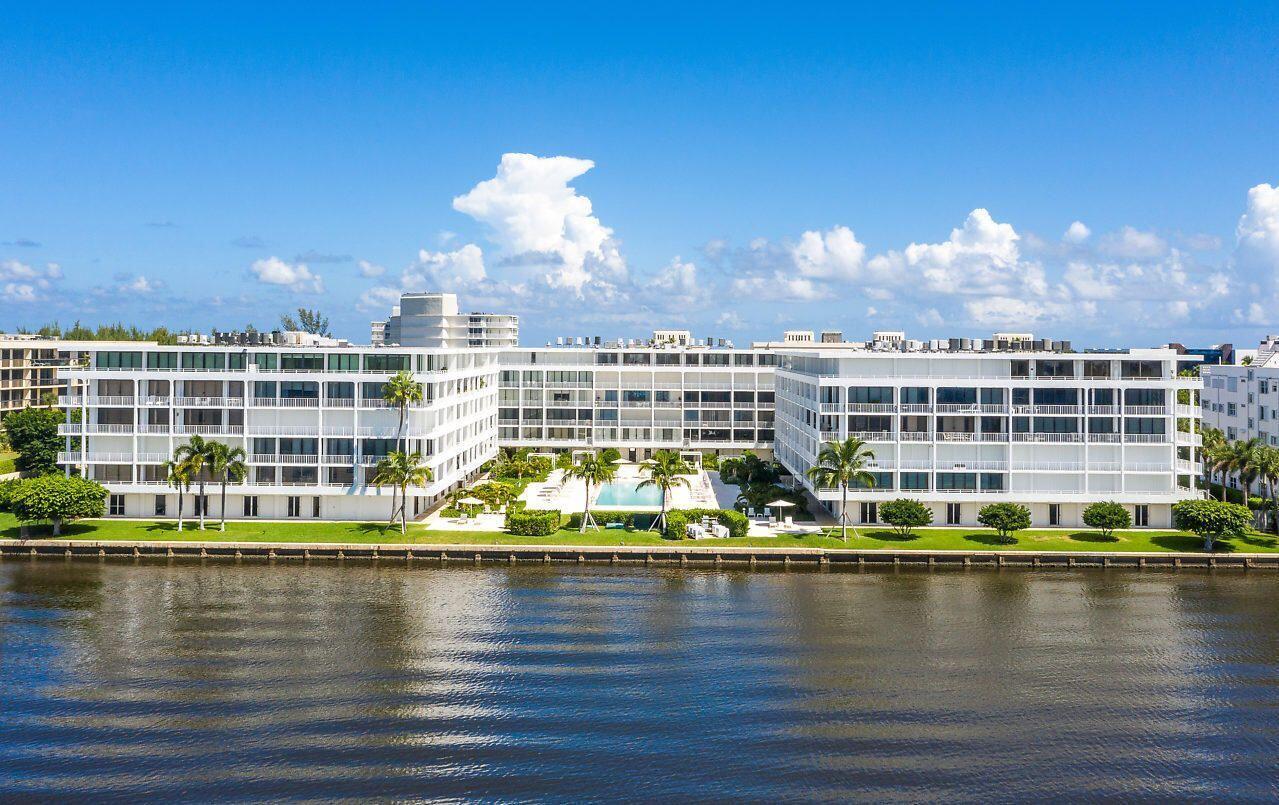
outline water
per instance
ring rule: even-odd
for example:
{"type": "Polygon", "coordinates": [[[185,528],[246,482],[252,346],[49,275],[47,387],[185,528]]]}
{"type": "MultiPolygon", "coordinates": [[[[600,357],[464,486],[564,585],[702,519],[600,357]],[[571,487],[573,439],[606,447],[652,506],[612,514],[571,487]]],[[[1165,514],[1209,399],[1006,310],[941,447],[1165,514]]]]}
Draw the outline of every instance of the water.
{"type": "Polygon", "coordinates": [[[1220,797],[1274,799],[1279,732],[1279,585],[1272,574],[1131,571],[764,573],[558,567],[412,568],[361,565],[149,564],[8,561],[0,565],[0,799],[111,800],[362,798],[873,800],[1220,797]]]}
{"type": "Polygon", "coordinates": [[[639,488],[636,483],[624,482],[608,482],[601,485],[595,504],[603,506],[638,507],[660,507],[661,503],[662,493],[659,488],[650,486],[639,488]]]}

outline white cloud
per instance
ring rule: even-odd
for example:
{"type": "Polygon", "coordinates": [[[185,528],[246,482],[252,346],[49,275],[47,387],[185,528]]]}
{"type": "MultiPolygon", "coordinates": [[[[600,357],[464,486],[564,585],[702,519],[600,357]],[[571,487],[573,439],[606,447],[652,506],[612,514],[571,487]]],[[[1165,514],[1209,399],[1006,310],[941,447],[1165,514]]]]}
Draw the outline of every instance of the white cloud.
{"type": "Polygon", "coordinates": [[[1103,253],[1117,257],[1131,259],[1152,259],[1164,255],[1168,249],[1167,243],[1154,232],[1139,230],[1131,226],[1125,226],[1118,232],[1106,235],[1103,239],[1101,247],[1103,253]]]}
{"type": "Polygon", "coordinates": [[[807,231],[802,234],[798,243],[791,248],[791,254],[796,268],[801,276],[821,279],[856,280],[864,263],[866,247],[858,241],[853,231],[846,226],[837,226],[824,233],[816,231],[807,231]]]}
{"type": "Polygon", "coordinates": [[[995,222],[987,210],[979,208],[970,213],[961,228],[953,229],[947,241],[935,244],[912,243],[901,251],[892,251],[872,258],[868,265],[874,274],[883,277],[894,277],[908,287],[922,280],[922,289],[939,294],[979,295],[1010,292],[1022,282],[1027,266],[1021,263],[1017,243],[1019,236],[1010,224],[995,222]]]}
{"type": "Polygon", "coordinates": [[[531,256],[530,262],[542,270],[545,281],[552,287],[572,290],[579,298],[589,283],[616,284],[628,279],[627,266],[613,237],[613,230],[603,225],[593,213],[591,200],[568,184],[594,167],[593,161],[566,157],[540,157],[529,154],[508,153],[503,155],[495,177],[479,183],[467,193],[453,199],[453,208],[489,225],[493,240],[508,257],[531,256]]]}
{"type": "Polygon", "coordinates": [[[7,301],[18,303],[28,303],[44,300],[44,292],[49,290],[64,275],[58,263],[47,263],[43,266],[27,264],[13,259],[0,262],[0,280],[3,298],[7,301]]]}
{"type": "Polygon", "coordinates": [[[1243,264],[1250,268],[1266,269],[1271,272],[1279,272],[1279,187],[1268,184],[1258,184],[1248,191],[1246,208],[1236,227],[1237,246],[1239,258],[1243,264]]]}
{"type": "Polygon", "coordinates": [[[451,290],[480,282],[486,278],[483,251],[475,244],[467,244],[457,250],[449,252],[432,252],[424,249],[419,251],[417,262],[409,268],[402,284],[433,287],[420,287],[416,290],[451,290]]]}
{"type": "Polygon", "coordinates": [[[733,330],[737,330],[743,328],[743,321],[740,315],[735,311],[727,311],[720,314],[715,321],[716,325],[733,330]]]}
{"type": "Polygon", "coordinates": [[[930,327],[938,327],[944,325],[944,319],[939,311],[935,308],[930,308],[918,312],[916,319],[921,326],[930,327]]]}
{"type": "Polygon", "coordinates": [[[1087,240],[1091,236],[1091,231],[1085,224],[1077,220],[1071,224],[1063,235],[1063,240],[1070,243],[1079,244],[1087,240]]]}
{"type": "Polygon", "coordinates": [[[683,261],[677,256],[652,279],[651,287],[658,295],[658,301],[668,306],[684,306],[698,304],[701,300],[701,289],[698,282],[697,269],[695,263],[683,261]]]}
{"type": "Polygon", "coordinates": [[[296,293],[324,293],[323,277],[312,273],[305,263],[289,263],[274,256],[258,260],[251,265],[251,271],[261,283],[286,287],[296,293]]]}
{"type": "Polygon", "coordinates": [[[865,314],[866,318],[873,318],[878,314],[878,310],[873,306],[867,306],[865,314]]]}
{"type": "Polygon", "coordinates": [[[966,301],[964,306],[967,315],[974,323],[986,326],[1028,327],[1052,321],[1087,319],[1096,313],[1095,302],[1068,303],[996,296],[966,301]]]}
{"type": "Polygon", "coordinates": [[[830,292],[824,287],[807,278],[787,276],[779,271],[771,276],[744,277],[733,280],[731,287],[734,294],[742,297],[804,302],[810,302],[830,298],[830,292]]]}
{"type": "Polygon", "coordinates": [[[385,267],[378,265],[366,260],[362,259],[358,261],[358,269],[361,276],[367,278],[374,278],[382,276],[386,271],[385,267]]]}
{"type": "Polygon", "coordinates": [[[145,294],[150,293],[157,289],[157,284],[141,274],[131,281],[124,284],[121,288],[122,291],[141,294],[145,294]]]}

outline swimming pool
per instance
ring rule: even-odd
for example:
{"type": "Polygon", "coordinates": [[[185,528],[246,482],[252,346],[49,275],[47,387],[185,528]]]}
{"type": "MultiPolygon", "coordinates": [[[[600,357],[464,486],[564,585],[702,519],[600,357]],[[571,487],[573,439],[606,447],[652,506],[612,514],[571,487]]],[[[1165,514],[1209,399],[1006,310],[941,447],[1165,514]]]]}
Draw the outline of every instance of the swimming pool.
{"type": "Polygon", "coordinates": [[[594,505],[605,506],[650,507],[660,507],[662,495],[661,489],[654,487],[637,488],[636,482],[610,482],[602,485],[594,505]]]}

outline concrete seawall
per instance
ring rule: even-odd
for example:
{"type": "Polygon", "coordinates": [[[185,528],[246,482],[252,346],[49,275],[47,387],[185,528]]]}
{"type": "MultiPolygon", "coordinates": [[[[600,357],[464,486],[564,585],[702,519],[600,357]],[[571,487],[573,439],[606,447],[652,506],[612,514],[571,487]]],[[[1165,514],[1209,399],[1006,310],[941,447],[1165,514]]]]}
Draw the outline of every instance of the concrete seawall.
{"type": "Polygon", "coordinates": [[[788,569],[849,569],[903,566],[949,568],[1131,568],[1279,570],[1279,554],[1251,554],[1020,551],[872,550],[675,545],[667,546],[441,545],[306,543],[118,541],[40,539],[36,540],[0,540],[0,560],[90,558],[132,560],[167,560],[377,562],[452,564],[487,564],[554,563],[718,567],[723,566],[788,569]]]}

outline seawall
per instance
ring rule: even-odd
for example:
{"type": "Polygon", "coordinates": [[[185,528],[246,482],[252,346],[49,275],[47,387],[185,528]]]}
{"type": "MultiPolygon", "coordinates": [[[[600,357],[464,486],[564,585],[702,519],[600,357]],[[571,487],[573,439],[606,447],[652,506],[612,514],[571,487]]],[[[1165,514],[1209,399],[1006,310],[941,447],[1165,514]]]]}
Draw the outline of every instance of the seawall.
{"type": "Polygon", "coordinates": [[[224,542],[38,539],[34,540],[0,540],[0,560],[91,558],[129,560],[186,560],[316,562],[381,562],[449,564],[570,564],[772,568],[785,569],[852,569],[902,566],[948,568],[1105,568],[1226,569],[1279,571],[1279,554],[1242,553],[1034,551],[961,550],[833,549],[802,547],[751,547],[679,545],[661,546],[458,545],[224,542]]]}

